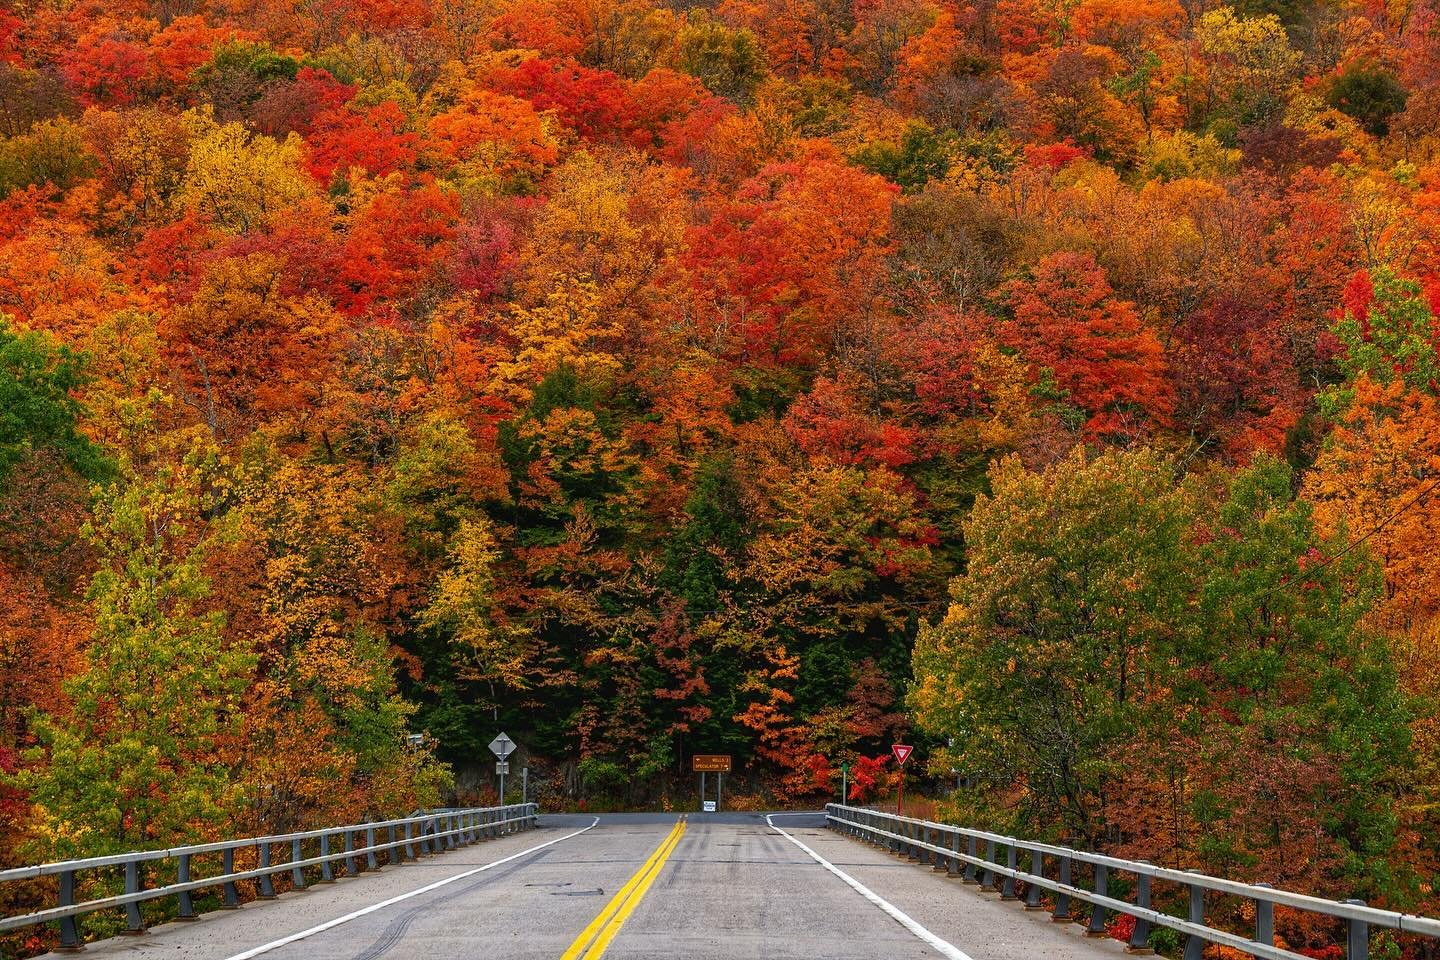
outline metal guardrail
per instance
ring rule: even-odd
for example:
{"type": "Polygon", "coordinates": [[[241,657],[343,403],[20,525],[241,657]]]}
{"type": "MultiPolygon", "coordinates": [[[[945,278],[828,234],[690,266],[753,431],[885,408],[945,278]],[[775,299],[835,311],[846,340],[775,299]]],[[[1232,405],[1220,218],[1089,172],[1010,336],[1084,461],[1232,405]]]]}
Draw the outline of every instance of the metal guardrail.
{"type": "Polygon", "coordinates": [[[887,848],[990,890],[1000,890],[1003,899],[1018,900],[1017,883],[1025,883],[1024,908],[1041,910],[1042,890],[1054,894],[1053,917],[1072,920],[1072,900],[1090,904],[1087,933],[1102,935],[1109,910],[1136,919],[1128,945],[1131,950],[1145,949],[1153,927],[1167,927],[1186,936],[1184,960],[1201,960],[1206,942],[1228,946],[1264,960],[1305,960],[1305,956],[1274,945],[1274,909],[1276,905],[1335,918],[1345,923],[1348,960],[1368,960],[1370,929],[1381,928],[1440,938],[1440,920],[1368,907],[1360,900],[1337,901],[1276,889],[1264,884],[1250,884],[1047,844],[839,804],[826,806],[827,826],[887,848]],[[1253,940],[1205,924],[1206,893],[1249,899],[1254,904],[1255,932],[1253,940]],[[1188,888],[1188,918],[1177,917],[1152,908],[1152,883],[1158,879],[1188,888]],[[1135,876],[1135,903],[1109,895],[1109,879],[1112,872],[1135,876]],[[1076,864],[1091,866],[1093,889],[1078,887],[1073,874],[1076,864]],[[1029,870],[1019,868],[1021,853],[1029,856],[1029,870]],[[1053,864],[1054,880],[1046,871],[1053,864]]]}
{"type": "Polygon", "coordinates": [[[224,910],[240,906],[238,881],[258,880],[260,900],[275,897],[274,876],[290,872],[292,889],[305,889],[304,867],[319,867],[321,883],[333,881],[337,869],[352,877],[360,873],[359,858],[364,857],[366,870],[379,870],[378,854],[385,854],[388,863],[398,864],[425,855],[535,827],[539,806],[531,803],[496,807],[435,811],[399,819],[332,827],[315,830],[43,864],[0,871],[0,882],[29,880],[49,876],[60,878],[57,907],[0,919],[0,932],[59,921],[62,949],[79,949],[82,944],[76,918],[88,913],[125,907],[129,932],[138,933],[145,929],[140,903],[173,896],[178,898],[178,920],[196,919],[192,892],[206,888],[221,887],[224,910]],[[125,893],[87,901],[76,901],[76,881],[78,872],[124,867],[125,893]],[[145,888],[141,864],[174,861],[175,883],[145,888]],[[192,878],[193,858],[216,854],[221,858],[220,874],[192,878]],[[254,850],[256,868],[235,870],[236,852],[254,850]],[[275,847],[288,847],[288,859],[275,860],[275,847]],[[315,854],[307,856],[304,848],[308,842],[315,854]]]}

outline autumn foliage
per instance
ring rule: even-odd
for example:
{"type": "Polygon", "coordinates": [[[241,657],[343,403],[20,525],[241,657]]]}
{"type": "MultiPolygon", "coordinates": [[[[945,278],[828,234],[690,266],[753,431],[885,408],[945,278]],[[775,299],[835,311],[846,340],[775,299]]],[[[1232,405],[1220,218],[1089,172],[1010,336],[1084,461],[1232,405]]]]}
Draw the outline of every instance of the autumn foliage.
{"type": "MultiPolygon", "coordinates": [[[[811,803],[835,793],[846,760],[857,800],[888,790],[888,743],[918,737],[936,788],[960,782],[954,815],[1144,856],[1408,908],[1435,908],[1439,784],[1440,418],[1440,9],[1430,0],[1391,4],[867,0],[670,3],[653,0],[368,0],[323,4],[140,1],[0,5],[0,848],[11,861],[81,854],[405,810],[444,799],[470,799],[497,726],[526,746],[545,802],[642,805],[688,793],[692,752],[732,752],[755,804],[811,803]]],[[[1326,930],[1288,930],[1318,950],[1326,930]]]]}

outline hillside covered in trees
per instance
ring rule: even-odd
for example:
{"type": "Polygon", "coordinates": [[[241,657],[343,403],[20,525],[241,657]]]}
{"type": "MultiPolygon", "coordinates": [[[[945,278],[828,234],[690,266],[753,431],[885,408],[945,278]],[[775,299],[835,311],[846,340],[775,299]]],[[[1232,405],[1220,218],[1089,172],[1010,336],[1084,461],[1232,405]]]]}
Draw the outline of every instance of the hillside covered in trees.
{"type": "Polygon", "coordinates": [[[887,744],[917,735],[938,779],[965,778],[949,812],[970,821],[1377,903],[1433,910],[1440,841],[1440,408],[1440,5],[1424,0],[488,0],[6,0],[0,15],[0,853],[14,863],[354,818],[473,795],[486,741],[503,727],[528,749],[543,802],[682,803],[690,752],[733,752],[746,773],[735,789],[760,804],[811,803],[836,791],[840,761],[860,761],[861,791],[884,784],[887,744]]]}

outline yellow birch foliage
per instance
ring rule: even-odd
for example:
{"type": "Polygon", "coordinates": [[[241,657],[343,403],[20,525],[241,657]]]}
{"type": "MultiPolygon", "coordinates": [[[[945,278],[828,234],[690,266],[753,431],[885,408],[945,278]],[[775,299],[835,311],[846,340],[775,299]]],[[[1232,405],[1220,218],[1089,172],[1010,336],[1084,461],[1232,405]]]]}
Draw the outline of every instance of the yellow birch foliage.
{"type": "Polygon", "coordinates": [[[232,232],[245,233],[270,223],[275,216],[312,194],[313,186],[303,169],[304,142],[294,133],[281,142],[265,136],[252,136],[241,123],[216,124],[208,112],[192,111],[187,115],[194,142],[177,199],[182,207],[203,215],[232,232]]]}

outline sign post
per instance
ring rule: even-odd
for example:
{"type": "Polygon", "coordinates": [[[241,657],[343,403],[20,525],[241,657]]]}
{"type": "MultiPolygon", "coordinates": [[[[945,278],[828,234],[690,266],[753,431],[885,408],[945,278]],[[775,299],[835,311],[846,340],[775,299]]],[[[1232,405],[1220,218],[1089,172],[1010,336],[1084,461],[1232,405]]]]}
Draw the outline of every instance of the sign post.
{"type": "Polygon", "coordinates": [[[892,744],[892,752],[896,758],[899,769],[899,777],[897,785],[897,816],[903,815],[902,811],[904,768],[905,764],[913,751],[913,746],[901,744],[892,744]]]}
{"type": "Polygon", "coordinates": [[[842,761],[841,767],[842,773],[842,780],[841,803],[848,804],[848,761],[842,761]]]}
{"type": "Polygon", "coordinates": [[[723,775],[732,769],[732,755],[705,755],[697,754],[692,756],[692,771],[700,773],[700,795],[702,806],[702,812],[718,812],[723,801],[723,775]],[[717,774],[717,796],[715,801],[707,800],[707,772],[717,774]]]}
{"type": "Polygon", "coordinates": [[[499,805],[503,806],[505,802],[505,792],[504,779],[508,769],[507,757],[516,750],[516,744],[502,731],[495,739],[490,742],[489,748],[498,759],[496,767],[499,780],[499,805]]]}

